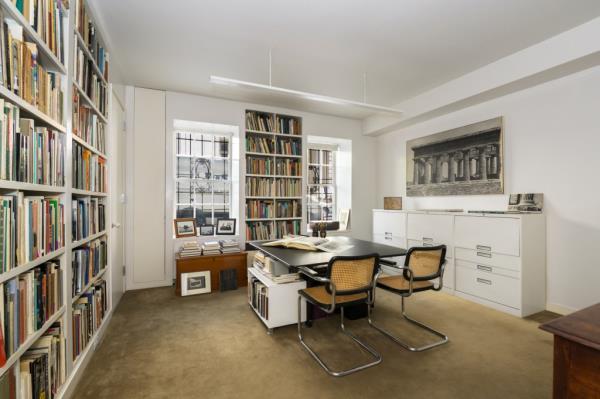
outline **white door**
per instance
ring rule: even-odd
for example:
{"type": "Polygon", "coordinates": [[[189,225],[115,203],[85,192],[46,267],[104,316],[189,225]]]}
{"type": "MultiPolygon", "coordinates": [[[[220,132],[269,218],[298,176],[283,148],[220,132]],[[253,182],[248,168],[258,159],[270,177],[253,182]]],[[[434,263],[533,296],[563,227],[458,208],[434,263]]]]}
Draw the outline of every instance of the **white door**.
{"type": "Polygon", "coordinates": [[[127,249],[129,253],[127,257],[127,290],[166,286],[173,284],[168,279],[165,261],[165,131],[165,91],[135,88],[128,95],[128,110],[133,110],[133,118],[128,119],[134,124],[130,130],[132,137],[128,139],[128,155],[131,181],[128,181],[128,221],[132,224],[128,228],[127,249]]]}
{"type": "Polygon", "coordinates": [[[124,252],[125,210],[125,144],[125,113],[124,106],[113,90],[111,102],[110,139],[111,143],[111,163],[112,167],[111,172],[111,202],[110,206],[111,210],[111,239],[112,251],[111,255],[112,297],[112,307],[116,307],[122,296],[124,291],[124,278],[125,256],[124,252]]]}

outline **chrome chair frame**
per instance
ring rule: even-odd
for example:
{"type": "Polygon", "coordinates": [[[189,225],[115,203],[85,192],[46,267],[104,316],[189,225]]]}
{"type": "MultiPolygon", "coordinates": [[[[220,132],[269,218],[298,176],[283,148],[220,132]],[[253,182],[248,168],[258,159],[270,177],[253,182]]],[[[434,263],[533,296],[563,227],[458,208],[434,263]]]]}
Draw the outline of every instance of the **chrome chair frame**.
{"type": "MultiPolygon", "coordinates": [[[[336,371],[331,369],[319,356],[304,340],[302,326],[302,296],[298,294],[298,322],[297,324],[299,340],[301,344],[322,368],[330,375],[336,377],[341,377],[372,367],[382,362],[382,356],[370,346],[360,340],[353,334],[346,330],[344,323],[344,306],[340,306],[340,328],[343,333],[348,336],[361,347],[371,354],[374,359],[372,362],[367,363],[345,370],[336,371]]],[[[331,307],[325,308],[319,304],[306,298],[307,301],[320,308],[328,314],[332,314],[336,308],[335,295],[336,297],[336,289],[335,285],[330,279],[316,276],[305,268],[301,267],[297,271],[317,282],[328,284],[331,292],[331,307]]],[[[373,285],[367,293],[367,303],[368,322],[372,326],[371,313],[371,307],[373,303],[375,283],[379,274],[378,272],[373,281],[373,285]]]]}
{"type": "MultiPolygon", "coordinates": [[[[409,289],[407,294],[396,294],[401,296],[401,313],[404,319],[417,326],[428,331],[442,339],[433,343],[418,347],[411,346],[389,332],[373,323],[369,317],[369,324],[374,328],[407,350],[414,352],[420,352],[445,344],[449,341],[448,337],[444,334],[423,323],[408,316],[405,309],[405,298],[412,295],[413,286],[413,272],[409,267],[406,266],[397,268],[407,273],[409,277],[409,289]]],[[[438,286],[431,288],[435,291],[440,291],[443,286],[443,278],[446,262],[445,260],[441,266],[438,286]]],[[[375,279],[374,285],[377,287],[377,280],[379,277],[379,273],[375,279]]]]}

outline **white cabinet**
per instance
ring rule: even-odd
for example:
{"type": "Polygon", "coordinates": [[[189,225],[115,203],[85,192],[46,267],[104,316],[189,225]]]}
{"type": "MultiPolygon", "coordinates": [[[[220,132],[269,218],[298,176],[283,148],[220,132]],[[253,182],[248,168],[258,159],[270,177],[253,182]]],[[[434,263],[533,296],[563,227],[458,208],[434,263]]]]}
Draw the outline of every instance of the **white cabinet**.
{"type": "Polygon", "coordinates": [[[445,244],[447,248],[447,262],[444,277],[444,290],[470,300],[522,317],[544,310],[546,306],[546,233],[545,218],[543,214],[498,214],[432,213],[412,211],[392,211],[374,210],[374,241],[405,248],[445,244]],[[391,234],[385,235],[386,230],[392,230],[391,234]],[[403,220],[398,214],[405,214],[403,220]],[[404,221],[404,227],[398,225],[404,221]]]}
{"type": "MultiPolygon", "coordinates": [[[[406,241],[406,215],[403,211],[387,210],[373,210],[373,241],[377,243],[403,248],[407,248],[406,241]]],[[[382,265],[382,271],[388,274],[397,274],[401,272],[393,267],[382,265]]],[[[399,267],[404,265],[405,257],[386,258],[386,260],[395,261],[399,267]]]]}

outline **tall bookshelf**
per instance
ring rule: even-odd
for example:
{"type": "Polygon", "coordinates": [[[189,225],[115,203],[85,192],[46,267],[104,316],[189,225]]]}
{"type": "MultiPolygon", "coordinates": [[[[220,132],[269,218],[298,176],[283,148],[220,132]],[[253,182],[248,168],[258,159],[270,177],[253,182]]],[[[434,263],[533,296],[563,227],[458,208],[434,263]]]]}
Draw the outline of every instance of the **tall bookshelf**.
{"type": "Polygon", "coordinates": [[[246,109],[245,122],[245,213],[246,241],[276,239],[288,234],[298,234],[302,233],[303,191],[303,147],[302,122],[301,117],[246,109]]]}
{"type": "MultiPolygon", "coordinates": [[[[63,396],[101,335],[110,316],[110,269],[108,243],[110,200],[108,178],[109,158],[107,152],[109,109],[108,56],[104,50],[99,58],[99,46],[103,45],[96,27],[93,41],[76,26],[76,14],[87,7],[79,0],[64,1],[54,0],[0,0],[1,21],[8,19],[14,37],[28,43],[27,48],[37,50],[37,76],[47,74],[54,84],[50,97],[41,99],[0,80],[0,100],[4,105],[0,112],[9,113],[16,122],[2,126],[0,145],[0,261],[0,328],[3,342],[7,341],[7,325],[18,320],[14,313],[9,314],[11,308],[34,315],[22,318],[23,324],[18,324],[21,333],[11,339],[4,365],[0,360],[0,388],[6,382],[19,398],[24,389],[22,378],[34,368],[33,351],[50,338],[61,355],[56,374],[51,381],[51,392],[46,393],[47,398],[59,398],[63,396]],[[73,320],[74,310],[92,290],[104,310],[95,314],[102,316],[87,335],[86,343],[77,356],[74,351],[73,320]],[[104,242],[103,253],[102,267],[91,275],[80,288],[74,291],[72,262],[77,251],[89,247],[96,247],[100,239],[104,242]],[[78,148],[91,160],[103,160],[91,170],[102,171],[103,184],[77,185],[73,153],[78,148]],[[74,238],[72,203],[84,202],[90,206],[102,204],[102,212],[96,212],[95,223],[74,238]],[[55,222],[49,230],[45,225],[33,235],[33,229],[18,228],[37,215],[52,215],[55,222]],[[50,25],[58,30],[51,34],[35,20],[35,12],[25,13],[29,6],[43,3],[50,25]],[[2,163],[17,154],[22,165],[29,165],[30,173],[7,175],[2,163]],[[76,73],[76,51],[86,57],[85,66],[97,77],[82,84],[76,73]],[[5,207],[14,204],[23,204],[18,211],[14,234],[4,223],[12,211],[5,211],[5,207]],[[17,309],[7,300],[6,287],[17,289],[21,304],[17,309]],[[86,108],[86,130],[75,124],[81,114],[78,104],[86,108]],[[32,282],[37,279],[48,287],[44,296],[38,295],[39,302],[34,303],[35,292],[43,292],[32,282]],[[16,152],[8,139],[9,135],[24,148],[36,146],[36,150],[16,152]],[[46,158],[36,158],[33,154],[53,145],[46,158]],[[10,245],[6,244],[6,231],[14,235],[10,245]],[[103,279],[107,281],[102,287],[104,298],[97,287],[103,279]],[[14,255],[10,255],[12,246],[16,246],[14,255]],[[5,148],[13,148],[9,156],[5,148]],[[60,104],[50,104],[50,99],[60,104]],[[62,161],[52,163],[50,159],[62,161]]],[[[77,19],[88,26],[96,25],[87,11],[88,18],[77,19]]],[[[9,294],[8,300],[17,297],[9,294]]]]}

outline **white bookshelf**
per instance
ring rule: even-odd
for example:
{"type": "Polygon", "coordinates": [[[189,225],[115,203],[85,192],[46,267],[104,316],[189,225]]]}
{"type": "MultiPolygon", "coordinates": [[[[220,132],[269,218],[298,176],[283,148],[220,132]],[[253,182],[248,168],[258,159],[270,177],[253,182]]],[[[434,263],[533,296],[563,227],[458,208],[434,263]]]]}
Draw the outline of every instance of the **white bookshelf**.
{"type": "MultiPolygon", "coordinates": [[[[274,122],[271,131],[250,129],[246,120],[244,152],[246,164],[244,168],[244,181],[247,182],[253,178],[267,179],[271,187],[271,195],[251,195],[244,186],[244,195],[246,207],[244,214],[244,225],[246,229],[246,241],[252,241],[274,239],[282,237],[277,228],[278,223],[291,222],[297,229],[296,233],[301,233],[306,229],[302,222],[305,210],[303,181],[304,167],[304,137],[302,133],[302,118],[297,116],[253,110],[246,110],[246,118],[249,113],[255,113],[275,121],[279,118],[294,119],[298,124],[298,129],[294,134],[281,132],[279,127],[274,122]],[[256,201],[271,204],[273,209],[272,217],[255,217],[258,215],[249,215],[248,206],[256,201]],[[261,159],[268,160],[274,164],[270,173],[250,173],[248,163],[249,159],[261,159]],[[276,195],[276,185],[277,181],[292,182],[299,182],[300,189],[298,195],[276,195]],[[277,174],[277,162],[286,162],[284,161],[296,162],[300,163],[298,175],[285,175],[277,174]],[[291,204],[293,200],[300,202],[300,209],[291,216],[281,216],[277,209],[278,204],[286,202],[291,204]],[[262,140],[269,141],[271,147],[269,152],[251,151],[248,148],[250,140],[262,140]],[[267,236],[252,236],[248,229],[259,225],[266,225],[270,227],[271,234],[267,236]],[[300,146],[296,154],[285,153],[277,143],[288,142],[300,146]]],[[[294,233],[290,230],[289,235],[294,233]]]]}
{"type": "MultiPolygon", "coordinates": [[[[61,62],[24,18],[10,0],[0,0],[0,6],[5,18],[11,18],[22,26],[25,41],[36,43],[38,50],[38,61],[45,69],[62,74],[63,105],[63,120],[58,121],[53,119],[0,84],[0,98],[20,108],[21,117],[34,119],[36,126],[45,126],[65,135],[66,142],[64,158],[65,168],[65,186],[44,185],[5,180],[0,180],[0,194],[19,191],[29,195],[58,196],[64,207],[64,243],[63,247],[24,264],[17,266],[0,275],[0,285],[49,261],[54,261],[60,265],[61,272],[61,301],[59,310],[55,313],[36,331],[28,336],[0,369],[0,377],[13,367],[16,381],[16,397],[21,397],[19,361],[23,355],[55,322],[60,321],[66,341],[66,380],[54,398],[61,398],[72,390],[71,383],[77,380],[77,375],[89,361],[90,357],[105,331],[112,314],[110,228],[110,180],[106,186],[107,192],[96,192],[73,188],[72,150],[75,143],[106,160],[107,168],[106,174],[108,180],[110,175],[110,154],[104,153],[73,133],[72,117],[73,109],[73,89],[79,93],[80,103],[89,107],[105,125],[106,148],[108,149],[110,112],[110,84],[100,72],[100,68],[95,64],[91,51],[86,47],[82,37],[75,29],[75,5],[83,0],[70,0],[70,10],[64,13],[64,30],[63,43],[65,63],[61,62]],[[107,308],[102,323],[77,357],[73,356],[72,317],[73,304],[100,279],[104,279],[106,283],[107,308]],[[107,246],[107,264],[97,275],[93,276],[81,292],[72,296],[72,250],[88,244],[93,240],[106,236],[107,246]],[[106,230],[77,241],[71,239],[71,199],[83,196],[105,198],[105,222],[106,230]],[[102,114],[83,89],[74,82],[74,70],[73,65],[75,48],[82,48],[86,59],[92,59],[92,69],[106,86],[109,99],[106,114],[102,114]]],[[[101,33],[96,22],[96,33],[102,43],[101,33]]],[[[89,15],[94,19],[94,14],[88,10],[89,15]]]]}

